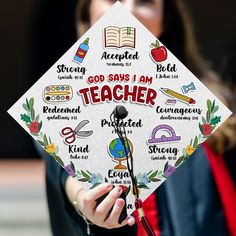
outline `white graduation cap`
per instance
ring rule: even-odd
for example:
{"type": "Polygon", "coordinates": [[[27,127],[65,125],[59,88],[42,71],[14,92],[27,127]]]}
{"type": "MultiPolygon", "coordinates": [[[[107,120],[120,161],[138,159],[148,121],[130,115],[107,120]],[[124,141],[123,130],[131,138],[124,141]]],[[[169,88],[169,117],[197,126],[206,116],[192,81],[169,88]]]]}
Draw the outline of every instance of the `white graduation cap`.
{"type": "Polygon", "coordinates": [[[228,118],[231,113],[214,94],[209,91],[186,67],[121,4],[118,2],[108,11],[37,81],[8,111],[16,120],[68,173],[82,183],[86,189],[90,189],[104,182],[110,182],[116,185],[122,185],[126,192],[126,203],[128,215],[135,211],[132,183],[128,169],[127,158],[133,161],[133,176],[136,182],[140,199],[144,200],[164,182],[215,130],[218,126],[228,118]]]}

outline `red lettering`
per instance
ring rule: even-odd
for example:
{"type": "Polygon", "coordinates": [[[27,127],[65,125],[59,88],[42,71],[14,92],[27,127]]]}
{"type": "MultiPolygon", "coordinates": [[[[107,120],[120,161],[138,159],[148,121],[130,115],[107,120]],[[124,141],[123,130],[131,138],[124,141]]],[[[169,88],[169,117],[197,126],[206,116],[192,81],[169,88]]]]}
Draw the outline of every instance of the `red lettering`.
{"type": "Polygon", "coordinates": [[[147,87],[140,86],[138,89],[137,98],[137,102],[140,103],[145,103],[145,101],[144,97],[145,93],[143,92],[147,91],[147,87]]]}
{"type": "Polygon", "coordinates": [[[87,80],[89,84],[94,83],[101,83],[105,81],[105,79],[104,75],[96,75],[94,76],[89,76],[87,80]]]}
{"type": "Polygon", "coordinates": [[[147,94],[146,100],[146,104],[149,105],[149,104],[153,106],[155,105],[155,100],[154,102],[155,98],[156,100],[157,94],[156,90],[149,88],[147,94]]]}
{"type": "Polygon", "coordinates": [[[125,76],[125,80],[127,83],[130,79],[130,76],[131,75],[127,74],[125,76]]]}
{"type": "Polygon", "coordinates": [[[113,82],[128,82],[130,79],[130,75],[128,74],[109,74],[108,77],[108,81],[113,82]]]}
{"type": "Polygon", "coordinates": [[[124,100],[127,101],[128,101],[129,97],[131,97],[131,101],[134,102],[136,102],[137,86],[135,86],[137,85],[133,86],[133,91],[131,90],[130,92],[129,88],[132,89],[132,87],[128,85],[125,85],[124,88],[124,100]]]}
{"type": "Polygon", "coordinates": [[[113,76],[114,75],[110,74],[108,76],[108,81],[112,82],[113,80],[113,76]]]}
{"type": "Polygon", "coordinates": [[[119,79],[122,83],[124,81],[125,75],[124,74],[120,74],[120,80],[118,76],[118,81],[119,79]]]}
{"type": "Polygon", "coordinates": [[[110,101],[112,101],[112,94],[111,89],[108,85],[104,85],[101,89],[101,99],[103,102],[107,100],[110,101]]]}
{"type": "Polygon", "coordinates": [[[85,105],[87,105],[91,102],[95,104],[100,103],[106,101],[113,101],[111,100],[120,101],[130,101],[134,103],[144,104],[154,106],[155,104],[155,100],[157,97],[157,93],[155,89],[144,87],[146,86],[140,86],[134,85],[133,87],[129,85],[125,85],[123,86],[119,84],[118,84],[113,87],[114,88],[109,87],[111,86],[105,85],[100,88],[98,87],[100,86],[95,86],[87,88],[79,89],[78,94],[82,96],[83,101],[85,105]]]}
{"type": "Polygon", "coordinates": [[[94,103],[99,103],[101,101],[99,97],[99,93],[96,91],[100,88],[97,86],[93,86],[95,87],[90,87],[90,91],[93,104],[94,103]]]}
{"type": "Polygon", "coordinates": [[[116,82],[120,81],[119,80],[119,76],[120,75],[116,74],[115,73],[113,81],[114,80],[116,82]]]}
{"type": "Polygon", "coordinates": [[[90,82],[90,84],[93,83],[93,77],[91,76],[89,76],[87,80],[89,84],[90,82]]]}
{"type": "Polygon", "coordinates": [[[120,101],[123,99],[123,95],[122,94],[118,95],[118,90],[121,90],[122,92],[123,88],[121,85],[115,85],[113,89],[113,96],[115,100],[120,101]]]}
{"type": "Polygon", "coordinates": [[[88,96],[89,88],[82,88],[84,89],[80,89],[79,92],[82,97],[83,101],[85,104],[86,105],[90,104],[89,103],[89,99],[88,96]]]}

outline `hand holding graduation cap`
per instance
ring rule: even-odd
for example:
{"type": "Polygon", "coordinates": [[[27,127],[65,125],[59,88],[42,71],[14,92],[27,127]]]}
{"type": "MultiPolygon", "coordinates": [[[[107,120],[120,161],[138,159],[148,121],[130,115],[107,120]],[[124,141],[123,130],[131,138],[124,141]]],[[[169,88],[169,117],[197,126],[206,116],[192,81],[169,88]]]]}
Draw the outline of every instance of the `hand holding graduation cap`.
{"type": "Polygon", "coordinates": [[[82,212],[82,213],[88,220],[97,225],[109,229],[122,227],[128,224],[128,225],[132,226],[135,222],[134,218],[131,216],[127,217],[121,224],[117,223],[125,203],[123,199],[119,198],[122,192],[122,188],[118,187],[113,188],[112,184],[108,183],[101,184],[93,189],[88,191],[84,190],[78,181],[71,177],[69,177],[66,182],[66,192],[69,199],[72,203],[75,200],[77,203],[78,210],[82,212]],[[96,200],[103,196],[103,195],[109,193],[103,201],[98,205],[97,204],[96,200]]]}
{"type": "MultiPolygon", "coordinates": [[[[125,200],[121,198],[121,196],[123,189],[119,186],[113,188],[113,186],[111,183],[107,183],[101,184],[93,189],[89,191],[85,191],[75,179],[71,177],[69,177],[66,183],[66,192],[70,200],[76,202],[76,206],[81,213],[88,219],[95,224],[101,227],[109,229],[122,227],[127,224],[131,226],[135,223],[135,219],[131,216],[124,219],[122,212],[125,206],[125,200]]],[[[120,119],[124,118],[129,114],[123,106],[116,106],[112,114],[113,114],[120,119]]]]}

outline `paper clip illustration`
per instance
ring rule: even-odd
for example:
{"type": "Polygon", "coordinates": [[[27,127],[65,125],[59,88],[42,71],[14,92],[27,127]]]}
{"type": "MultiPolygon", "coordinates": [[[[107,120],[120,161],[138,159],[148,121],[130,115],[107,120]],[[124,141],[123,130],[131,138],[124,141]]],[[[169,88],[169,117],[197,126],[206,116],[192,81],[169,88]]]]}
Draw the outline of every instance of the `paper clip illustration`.
{"type": "Polygon", "coordinates": [[[181,88],[184,94],[185,92],[185,94],[191,91],[197,90],[196,89],[194,82],[193,82],[188,85],[183,85],[181,88]]]}
{"type": "Polygon", "coordinates": [[[64,140],[66,144],[73,144],[77,137],[85,138],[91,136],[93,133],[93,131],[81,131],[82,128],[90,122],[88,120],[84,120],[80,122],[74,130],[70,127],[66,127],[61,130],[61,135],[66,138],[64,140]]]}
{"type": "Polygon", "coordinates": [[[185,95],[183,95],[170,89],[166,88],[161,88],[160,90],[167,95],[177,99],[182,102],[189,104],[194,104],[197,102],[194,99],[189,97],[185,95]]]}

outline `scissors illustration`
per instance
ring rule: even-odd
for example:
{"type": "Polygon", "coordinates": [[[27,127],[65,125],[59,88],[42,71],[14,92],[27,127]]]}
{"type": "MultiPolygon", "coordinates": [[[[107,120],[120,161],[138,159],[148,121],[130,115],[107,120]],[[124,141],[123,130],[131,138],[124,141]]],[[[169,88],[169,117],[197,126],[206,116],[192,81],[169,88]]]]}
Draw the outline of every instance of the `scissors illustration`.
{"type": "Polygon", "coordinates": [[[84,120],[80,122],[74,130],[70,127],[66,127],[61,130],[61,134],[62,136],[66,136],[64,142],[65,140],[66,144],[71,144],[75,141],[77,137],[85,138],[91,136],[93,133],[93,131],[81,131],[82,128],[90,122],[88,120],[84,120]]]}

